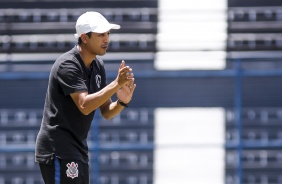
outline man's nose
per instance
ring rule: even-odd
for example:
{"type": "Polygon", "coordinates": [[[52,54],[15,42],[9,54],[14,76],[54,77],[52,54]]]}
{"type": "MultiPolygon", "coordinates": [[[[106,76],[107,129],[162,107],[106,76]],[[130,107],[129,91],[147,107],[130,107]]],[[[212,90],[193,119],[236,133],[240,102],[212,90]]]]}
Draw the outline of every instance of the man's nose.
{"type": "Polygon", "coordinates": [[[109,35],[107,35],[105,36],[103,41],[107,43],[108,43],[110,39],[109,40],[109,35]]]}

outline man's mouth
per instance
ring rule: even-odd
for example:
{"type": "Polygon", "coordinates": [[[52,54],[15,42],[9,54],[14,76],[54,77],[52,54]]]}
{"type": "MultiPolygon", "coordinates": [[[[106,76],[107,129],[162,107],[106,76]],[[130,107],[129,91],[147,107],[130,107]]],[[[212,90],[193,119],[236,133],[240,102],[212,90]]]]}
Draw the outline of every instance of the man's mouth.
{"type": "Polygon", "coordinates": [[[102,45],[103,50],[104,49],[107,49],[108,47],[108,45],[102,45]]]}

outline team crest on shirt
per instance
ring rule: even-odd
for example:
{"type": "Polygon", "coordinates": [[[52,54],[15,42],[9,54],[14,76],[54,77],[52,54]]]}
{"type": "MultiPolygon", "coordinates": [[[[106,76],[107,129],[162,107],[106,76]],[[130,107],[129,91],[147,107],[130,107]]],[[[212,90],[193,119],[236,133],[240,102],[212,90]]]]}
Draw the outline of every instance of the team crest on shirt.
{"type": "Polygon", "coordinates": [[[99,89],[101,85],[101,76],[97,74],[95,78],[96,80],[96,84],[99,89]]]}
{"type": "Polygon", "coordinates": [[[67,176],[67,177],[71,177],[73,179],[76,177],[78,177],[78,164],[73,162],[72,162],[70,163],[69,163],[66,165],[68,168],[66,172],[67,176]]]}

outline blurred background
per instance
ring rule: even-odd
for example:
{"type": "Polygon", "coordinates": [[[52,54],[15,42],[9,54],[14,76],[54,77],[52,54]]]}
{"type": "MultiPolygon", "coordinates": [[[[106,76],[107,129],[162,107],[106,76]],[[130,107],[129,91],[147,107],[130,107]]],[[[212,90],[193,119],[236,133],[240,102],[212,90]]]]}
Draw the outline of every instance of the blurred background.
{"type": "Polygon", "coordinates": [[[104,61],[109,82],[115,79],[119,65],[123,58],[134,70],[137,86],[134,97],[129,108],[125,109],[120,115],[109,121],[104,120],[97,111],[89,135],[91,184],[282,184],[282,13],[282,1],[274,0],[154,0],[0,0],[0,184],[43,184],[38,166],[34,161],[34,152],[35,140],[41,121],[50,68],[58,56],[73,47],[77,42],[73,35],[75,31],[75,22],[79,15],[87,11],[99,11],[111,22],[121,24],[121,30],[111,30],[111,43],[107,54],[101,57],[104,61]]]}

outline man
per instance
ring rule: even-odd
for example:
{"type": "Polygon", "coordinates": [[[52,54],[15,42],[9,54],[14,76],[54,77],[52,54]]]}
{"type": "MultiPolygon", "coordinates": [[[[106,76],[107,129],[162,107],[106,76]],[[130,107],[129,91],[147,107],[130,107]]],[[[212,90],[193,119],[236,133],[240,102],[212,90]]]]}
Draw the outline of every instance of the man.
{"type": "Polygon", "coordinates": [[[36,142],[36,162],[38,162],[43,179],[46,184],[74,184],[89,184],[88,148],[87,143],[87,137],[95,111],[99,107],[103,118],[110,119],[127,107],[131,99],[136,86],[134,82],[134,76],[130,67],[125,65],[124,61],[121,62],[116,79],[107,85],[106,82],[106,75],[102,59],[95,58],[98,55],[104,55],[108,47],[110,31],[112,29],[119,29],[120,25],[110,24],[99,12],[86,12],[77,19],[75,37],[78,38],[78,44],[74,48],[60,56],[54,64],[51,70],[44,108],[42,123],[36,142]],[[110,98],[116,93],[118,100],[114,102],[110,98]]]}

